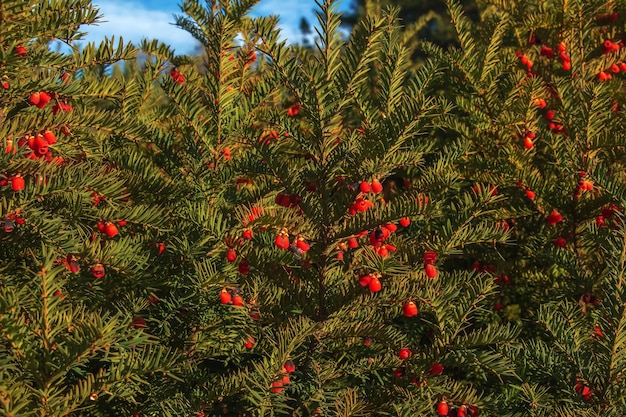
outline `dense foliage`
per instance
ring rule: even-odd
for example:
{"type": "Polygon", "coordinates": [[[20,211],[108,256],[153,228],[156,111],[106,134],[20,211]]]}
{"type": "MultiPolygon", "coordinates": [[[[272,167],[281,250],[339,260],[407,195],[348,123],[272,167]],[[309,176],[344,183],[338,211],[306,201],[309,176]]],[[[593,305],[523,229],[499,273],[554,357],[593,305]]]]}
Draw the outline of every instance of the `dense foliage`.
{"type": "Polygon", "coordinates": [[[319,3],[318,38],[313,46],[289,45],[280,40],[276,17],[251,18],[247,13],[256,0],[184,1],[175,23],[190,32],[203,47],[198,56],[180,56],[156,40],[133,45],[112,39],[78,48],[82,28],[100,19],[90,0],[5,0],[0,6],[0,292],[0,416],[181,416],[185,415],[402,416],[623,416],[626,409],[626,296],[623,282],[626,270],[624,94],[626,3],[619,1],[479,1],[471,20],[457,0],[446,3],[458,47],[419,40],[415,51],[396,8],[370,7],[345,41],[334,0],[319,3]],[[411,61],[416,51],[424,58],[418,67],[411,61]],[[50,40],[66,44],[59,51],[50,40]]]}

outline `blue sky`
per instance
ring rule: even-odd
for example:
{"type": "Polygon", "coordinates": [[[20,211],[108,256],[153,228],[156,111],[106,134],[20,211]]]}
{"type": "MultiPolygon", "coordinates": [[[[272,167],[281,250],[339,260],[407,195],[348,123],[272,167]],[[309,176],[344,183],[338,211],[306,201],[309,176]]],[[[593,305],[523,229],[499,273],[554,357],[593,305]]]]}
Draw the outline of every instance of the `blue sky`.
{"type": "MultiPolygon", "coordinates": [[[[105,36],[120,35],[127,41],[139,42],[143,38],[155,38],[171,45],[178,54],[192,53],[197,42],[186,32],[172,25],[174,20],[173,15],[180,14],[179,0],[93,0],[103,16],[103,22],[96,26],[89,26],[81,28],[88,34],[86,41],[99,41],[105,36]]],[[[300,42],[302,38],[299,29],[300,18],[305,17],[311,25],[316,23],[315,13],[316,7],[314,0],[261,0],[253,9],[252,14],[259,16],[275,14],[280,16],[280,26],[283,37],[294,42],[300,42]]],[[[348,10],[351,0],[343,0],[338,7],[343,11],[348,10]]]]}

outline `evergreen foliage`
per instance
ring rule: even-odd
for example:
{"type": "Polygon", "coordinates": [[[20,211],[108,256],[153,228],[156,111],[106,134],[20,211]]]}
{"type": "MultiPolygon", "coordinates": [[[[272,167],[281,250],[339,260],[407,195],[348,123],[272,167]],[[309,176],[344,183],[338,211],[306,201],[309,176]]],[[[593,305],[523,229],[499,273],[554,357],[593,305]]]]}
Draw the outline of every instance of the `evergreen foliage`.
{"type": "Polygon", "coordinates": [[[403,416],[623,416],[626,327],[622,282],[625,272],[622,66],[625,3],[613,1],[480,1],[476,26],[457,0],[446,2],[458,43],[449,49],[420,38],[422,64],[416,69],[410,60],[415,51],[397,7],[371,7],[344,40],[336,0],[319,1],[316,43],[299,47],[280,41],[276,17],[251,18],[248,13],[256,0],[184,1],[175,22],[203,46],[198,56],[177,56],[170,47],[152,39],[135,45],[112,39],[78,48],[79,28],[101,19],[89,0],[5,0],[0,6],[0,392],[0,416],[180,416],[184,415],[403,416]],[[51,39],[62,41],[67,47],[54,52],[51,39]]]}

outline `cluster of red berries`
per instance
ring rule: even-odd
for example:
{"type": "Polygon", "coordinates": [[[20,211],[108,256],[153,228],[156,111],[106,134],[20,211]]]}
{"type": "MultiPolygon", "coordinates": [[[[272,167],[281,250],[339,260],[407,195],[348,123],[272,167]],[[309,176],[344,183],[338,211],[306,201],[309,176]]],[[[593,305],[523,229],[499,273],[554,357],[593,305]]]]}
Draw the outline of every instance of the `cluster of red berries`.
{"type": "MultiPolygon", "coordinates": [[[[79,258],[71,253],[61,260],[54,261],[56,266],[62,264],[66,269],[73,274],[79,273],[81,269],[78,260],[79,258]]],[[[97,279],[102,279],[106,275],[106,271],[104,265],[100,263],[97,263],[92,266],[90,271],[92,276],[97,279]]]]}
{"type": "Polygon", "coordinates": [[[382,289],[382,285],[379,278],[383,278],[381,274],[377,272],[373,272],[361,276],[358,280],[359,284],[364,287],[368,287],[370,291],[374,293],[378,292],[382,289]]]}
{"type": "Polygon", "coordinates": [[[284,192],[279,192],[275,198],[275,203],[280,206],[289,208],[293,208],[298,207],[301,201],[301,197],[296,194],[288,194],[284,192]]]}
{"type": "Polygon", "coordinates": [[[172,68],[170,72],[170,75],[174,82],[175,82],[178,84],[182,84],[185,82],[185,78],[183,74],[179,72],[176,68],[172,68]]]}
{"type": "Polygon", "coordinates": [[[550,226],[554,226],[563,221],[563,217],[558,210],[554,209],[553,209],[551,213],[547,216],[547,221],[550,226]]]}
{"type": "Polygon", "coordinates": [[[2,221],[3,229],[6,233],[11,233],[15,229],[16,225],[22,225],[26,222],[21,216],[20,211],[16,210],[15,212],[11,213],[2,221]]]}
{"type": "Polygon", "coordinates": [[[108,237],[111,238],[115,237],[119,232],[117,227],[113,222],[107,221],[102,221],[102,220],[97,223],[97,230],[108,237]]]}
{"type": "Polygon", "coordinates": [[[624,213],[619,207],[614,204],[610,204],[602,209],[600,214],[596,218],[596,225],[599,227],[603,227],[607,226],[607,223],[610,222],[612,227],[615,228],[621,225],[621,217],[615,216],[616,213],[624,213]]]}
{"type": "Polygon", "coordinates": [[[477,417],[479,414],[479,409],[475,405],[461,404],[458,409],[454,410],[450,408],[450,404],[443,398],[437,405],[437,414],[443,417],[453,415],[457,417],[477,417]],[[455,414],[451,414],[452,411],[455,414]]]}
{"type": "Polygon", "coordinates": [[[231,304],[235,306],[244,306],[244,300],[240,293],[239,289],[233,289],[223,288],[220,293],[219,299],[222,304],[231,304]]]}
{"type": "Polygon", "coordinates": [[[296,102],[288,108],[287,113],[289,117],[293,117],[297,115],[298,115],[300,108],[300,103],[298,102],[296,102]]]}
{"type": "Polygon", "coordinates": [[[589,402],[593,396],[593,390],[586,384],[579,380],[578,380],[575,386],[575,388],[576,392],[580,394],[582,396],[583,400],[589,402]]]}
{"type": "Polygon", "coordinates": [[[4,186],[11,185],[11,189],[15,192],[22,192],[25,188],[25,179],[19,174],[14,175],[16,176],[11,176],[0,179],[0,187],[4,186]]]}
{"type": "Polygon", "coordinates": [[[296,366],[292,360],[287,360],[281,370],[280,374],[280,379],[273,381],[271,385],[271,392],[276,393],[280,392],[284,389],[284,385],[290,383],[290,377],[289,375],[296,371],[296,366]]]}

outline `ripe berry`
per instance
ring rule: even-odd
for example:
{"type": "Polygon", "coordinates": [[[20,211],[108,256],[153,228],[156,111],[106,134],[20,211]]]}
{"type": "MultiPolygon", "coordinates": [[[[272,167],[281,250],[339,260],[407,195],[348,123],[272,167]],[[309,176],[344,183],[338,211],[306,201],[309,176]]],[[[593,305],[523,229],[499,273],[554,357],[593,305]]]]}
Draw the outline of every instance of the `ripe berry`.
{"type": "Polygon", "coordinates": [[[227,304],[231,303],[232,299],[232,297],[229,292],[225,289],[222,289],[220,293],[220,302],[223,304],[227,304]]]}
{"type": "Polygon", "coordinates": [[[379,279],[375,277],[372,277],[368,284],[368,287],[371,292],[378,292],[383,288],[379,279]]]}
{"type": "Polygon", "coordinates": [[[10,179],[12,190],[15,192],[19,192],[24,190],[25,188],[25,182],[23,176],[22,178],[20,174],[17,174],[16,176],[10,179]]]}
{"type": "Polygon", "coordinates": [[[356,240],[357,239],[353,237],[349,239],[347,244],[350,249],[354,249],[358,247],[358,241],[356,240]]]}
{"type": "Polygon", "coordinates": [[[235,250],[231,248],[230,247],[227,251],[226,256],[227,261],[230,263],[236,262],[235,261],[237,257],[237,254],[235,250]]]}
{"type": "Polygon", "coordinates": [[[56,143],[57,141],[56,135],[52,132],[48,130],[43,133],[43,137],[46,141],[48,145],[52,145],[56,143]]]}
{"type": "Polygon", "coordinates": [[[359,184],[359,188],[362,193],[369,193],[371,190],[370,184],[365,181],[363,181],[359,184]]]}
{"type": "Polygon", "coordinates": [[[530,190],[525,190],[525,193],[528,198],[532,200],[534,200],[536,196],[535,192],[534,192],[530,190]]]}
{"type": "Polygon", "coordinates": [[[274,393],[278,393],[282,391],[284,389],[282,381],[273,381],[271,387],[272,385],[271,391],[274,393]]]}
{"type": "Polygon", "coordinates": [[[534,144],[532,140],[532,139],[527,136],[524,139],[524,143],[523,141],[524,148],[529,150],[534,148],[534,144]]]}
{"type": "Polygon", "coordinates": [[[31,94],[29,98],[29,103],[33,105],[38,105],[40,101],[40,94],[39,92],[35,92],[31,94]]]}
{"type": "Polygon", "coordinates": [[[44,108],[49,101],[50,103],[51,97],[48,93],[44,92],[40,92],[39,95],[39,101],[35,106],[40,109],[44,108]]]}
{"type": "Polygon", "coordinates": [[[437,259],[437,255],[436,252],[432,251],[426,251],[423,256],[424,263],[427,264],[431,264],[435,263],[437,259]]]}
{"type": "Polygon", "coordinates": [[[104,277],[105,275],[105,269],[103,265],[98,263],[99,264],[94,265],[91,271],[93,277],[97,279],[100,279],[104,277]]]}
{"type": "Polygon", "coordinates": [[[136,329],[141,329],[146,328],[147,324],[144,318],[140,316],[136,317],[132,320],[132,327],[136,329]]]}
{"type": "Polygon", "coordinates": [[[375,194],[379,194],[383,189],[383,187],[381,183],[376,179],[373,179],[371,183],[371,189],[375,194]]]}
{"type": "Polygon", "coordinates": [[[110,222],[106,222],[104,225],[104,234],[105,234],[110,238],[114,237],[118,234],[118,230],[114,223],[110,222]]]}
{"type": "Polygon", "coordinates": [[[425,272],[429,279],[430,278],[435,278],[438,274],[438,272],[434,265],[430,264],[426,264],[425,267],[425,272]]]}
{"type": "Polygon", "coordinates": [[[238,266],[238,271],[243,275],[248,275],[250,271],[250,267],[248,263],[245,261],[241,261],[238,266]]]}
{"type": "Polygon", "coordinates": [[[15,51],[19,57],[23,57],[27,55],[27,52],[26,48],[21,45],[19,45],[15,47],[15,51]]]}
{"type": "Polygon", "coordinates": [[[429,372],[430,375],[440,375],[442,374],[444,369],[443,365],[437,362],[433,362],[435,363],[432,363],[429,372]]]}
{"type": "Polygon", "coordinates": [[[284,365],[285,371],[288,373],[292,373],[295,371],[296,367],[293,361],[292,360],[288,360],[284,365]]]}
{"type": "Polygon", "coordinates": [[[243,239],[251,240],[253,236],[253,234],[252,230],[248,229],[247,229],[242,232],[243,239]]]}
{"type": "Polygon", "coordinates": [[[407,317],[412,317],[418,314],[418,309],[416,305],[413,301],[408,301],[402,306],[403,315],[407,317]]]}
{"type": "Polygon", "coordinates": [[[412,354],[411,350],[407,348],[403,348],[399,350],[398,355],[400,359],[405,360],[409,358],[412,354]]]}
{"type": "Polygon", "coordinates": [[[288,249],[289,247],[289,240],[288,235],[282,234],[282,233],[278,235],[277,235],[275,239],[275,245],[279,248],[284,249],[288,249]]]}
{"type": "Polygon", "coordinates": [[[303,238],[299,237],[298,239],[297,237],[296,244],[297,248],[304,252],[307,252],[310,248],[310,246],[303,238]]]}
{"type": "Polygon", "coordinates": [[[555,209],[553,209],[553,211],[548,215],[547,220],[547,221],[550,226],[555,226],[556,224],[561,222],[563,218],[561,214],[555,209]]]}
{"type": "Polygon", "coordinates": [[[254,347],[255,341],[253,337],[251,336],[249,336],[244,343],[244,347],[247,349],[251,349],[254,347]]]}
{"type": "Polygon", "coordinates": [[[370,281],[372,280],[372,276],[369,274],[368,274],[360,277],[358,281],[361,286],[365,287],[369,286],[370,281]]]}
{"type": "Polygon", "coordinates": [[[554,240],[554,246],[561,248],[565,248],[567,246],[567,242],[566,239],[560,236],[554,240]]]}
{"type": "Polygon", "coordinates": [[[244,301],[241,295],[237,294],[236,293],[233,297],[232,295],[232,301],[233,305],[238,306],[243,306],[244,302],[244,301]]]}
{"type": "Polygon", "coordinates": [[[35,138],[34,145],[34,149],[36,153],[40,156],[41,156],[45,155],[48,151],[48,145],[49,145],[45,138],[41,135],[39,135],[35,138]]]}
{"type": "Polygon", "coordinates": [[[408,217],[404,217],[399,220],[399,224],[403,227],[408,227],[410,224],[410,218],[408,217]]]}
{"type": "Polygon", "coordinates": [[[463,405],[461,405],[457,411],[457,417],[467,417],[467,407],[464,403],[463,405]]]}
{"type": "Polygon", "coordinates": [[[440,416],[448,416],[449,410],[449,408],[447,402],[444,400],[442,400],[438,403],[437,408],[437,414],[440,416]]]}

